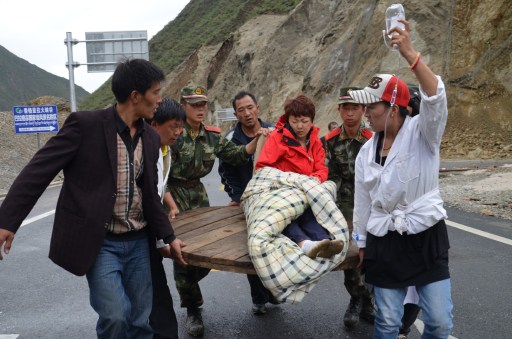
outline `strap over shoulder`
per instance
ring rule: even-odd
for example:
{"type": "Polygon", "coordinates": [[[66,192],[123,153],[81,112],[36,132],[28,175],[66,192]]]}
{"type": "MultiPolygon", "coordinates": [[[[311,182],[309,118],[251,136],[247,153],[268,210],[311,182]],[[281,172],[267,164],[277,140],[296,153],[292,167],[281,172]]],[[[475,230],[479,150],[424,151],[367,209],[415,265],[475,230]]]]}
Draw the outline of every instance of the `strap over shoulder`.
{"type": "Polygon", "coordinates": [[[342,128],[338,127],[336,128],[330,132],[324,137],[325,141],[327,141],[341,134],[341,129],[342,128]]]}
{"type": "Polygon", "coordinates": [[[219,127],[208,125],[204,125],[205,130],[209,132],[218,133],[216,134],[221,134],[221,129],[219,127]]]}
{"type": "Polygon", "coordinates": [[[366,138],[366,139],[370,139],[371,138],[373,134],[369,129],[365,128],[364,127],[361,131],[362,136],[366,138]]]}

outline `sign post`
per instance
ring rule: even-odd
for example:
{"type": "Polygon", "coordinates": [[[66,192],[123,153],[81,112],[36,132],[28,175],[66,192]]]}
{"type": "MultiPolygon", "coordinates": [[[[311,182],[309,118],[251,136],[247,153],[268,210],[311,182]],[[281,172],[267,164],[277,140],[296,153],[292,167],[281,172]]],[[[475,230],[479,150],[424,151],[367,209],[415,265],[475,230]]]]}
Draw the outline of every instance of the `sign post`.
{"type": "Polygon", "coordinates": [[[218,128],[220,124],[220,122],[229,121],[233,121],[238,120],[235,114],[234,115],[235,112],[233,108],[220,108],[222,109],[217,109],[215,112],[216,124],[218,128]]]}
{"type": "Polygon", "coordinates": [[[113,72],[118,62],[123,59],[128,58],[135,58],[149,60],[148,44],[147,35],[147,31],[121,31],[117,32],[85,32],[86,37],[87,69],[89,73],[96,72],[113,72]]]}
{"type": "Polygon", "coordinates": [[[38,149],[40,148],[39,133],[48,132],[58,132],[59,128],[58,121],[58,113],[57,106],[53,105],[48,106],[14,106],[12,110],[14,117],[14,129],[16,134],[24,134],[37,133],[38,149]]]}
{"type": "Polygon", "coordinates": [[[118,62],[126,58],[135,58],[149,60],[149,56],[147,35],[147,31],[115,31],[111,32],[86,32],[86,40],[80,41],[72,38],[71,32],[67,32],[64,42],[67,47],[68,60],[65,66],[69,69],[70,92],[70,104],[72,113],[77,110],[76,103],[74,76],[74,68],[84,65],[88,65],[88,72],[113,72],[118,62]],[[73,57],[72,46],[80,42],[86,42],[87,63],[81,63],[73,61],[73,57]]]}

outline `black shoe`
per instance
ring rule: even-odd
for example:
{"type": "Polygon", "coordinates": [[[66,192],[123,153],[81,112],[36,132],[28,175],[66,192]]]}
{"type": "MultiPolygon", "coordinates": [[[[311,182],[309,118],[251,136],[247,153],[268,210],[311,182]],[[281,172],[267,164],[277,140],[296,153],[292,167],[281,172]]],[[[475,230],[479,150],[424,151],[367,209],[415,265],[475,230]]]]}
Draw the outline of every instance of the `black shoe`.
{"type": "Polygon", "coordinates": [[[190,308],[192,309],[187,309],[187,316],[186,323],[187,333],[192,336],[197,337],[202,337],[204,333],[204,326],[201,314],[201,310],[198,308],[190,308]]]}
{"type": "Polygon", "coordinates": [[[277,305],[281,303],[274,297],[274,296],[271,292],[267,290],[268,296],[268,301],[270,304],[277,305]]]}
{"type": "Polygon", "coordinates": [[[266,313],[266,309],[265,304],[253,304],[252,309],[253,314],[258,315],[264,315],[266,313]]]}
{"type": "Polygon", "coordinates": [[[274,296],[270,296],[269,299],[268,303],[269,302],[271,304],[275,305],[279,305],[280,303],[274,296]]]}
{"type": "Polygon", "coordinates": [[[349,305],[346,311],[343,319],[344,325],[348,328],[352,328],[356,326],[359,320],[359,309],[361,305],[361,301],[360,298],[351,298],[350,301],[349,305]]]}
{"type": "Polygon", "coordinates": [[[365,298],[363,297],[361,310],[359,314],[359,317],[364,320],[371,324],[373,324],[375,319],[375,309],[371,298],[365,298]]]}

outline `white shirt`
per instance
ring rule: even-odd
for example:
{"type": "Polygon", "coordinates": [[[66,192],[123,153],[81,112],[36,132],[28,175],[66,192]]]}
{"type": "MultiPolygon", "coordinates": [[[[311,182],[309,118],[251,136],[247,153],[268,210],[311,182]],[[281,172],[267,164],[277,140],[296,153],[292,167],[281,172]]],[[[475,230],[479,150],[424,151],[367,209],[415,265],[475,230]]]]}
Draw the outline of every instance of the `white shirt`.
{"type": "Polygon", "coordinates": [[[445,87],[439,75],[436,95],[429,97],[419,87],[422,98],[419,115],[406,118],[394,141],[383,167],[375,161],[378,138],[374,135],[361,149],[356,159],[354,217],[354,234],[358,247],[365,248],[367,232],[380,237],[386,235],[388,231],[406,232],[410,234],[417,234],[427,229],[447,217],[439,191],[439,178],[440,146],[448,115],[445,87]]]}
{"type": "MultiPolygon", "coordinates": [[[[163,202],[163,198],[166,191],[166,184],[169,175],[171,163],[171,159],[170,148],[164,158],[163,154],[162,150],[160,147],[159,152],[159,156],[157,164],[157,173],[158,179],[157,188],[162,204],[163,202]],[[164,160],[165,159],[167,168],[164,172],[164,160]]],[[[157,248],[161,248],[167,246],[162,239],[158,239],[156,245],[157,248]]]]}
{"type": "Polygon", "coordinates": [[[169,174],[169,170],[171,165],[170,149],[167,153],[165,159],[167,163],[166,170],[164,171],[164,158],[163,153],[161,147],[159,150],[159,156],[157,164],[158,185],[157,186],[158,192],[163,203],[163,197],[166,190],[166,183],[168,179],[169,174]],[[165,176],[164,178],[164,173],[165,171],[165,176]]]}

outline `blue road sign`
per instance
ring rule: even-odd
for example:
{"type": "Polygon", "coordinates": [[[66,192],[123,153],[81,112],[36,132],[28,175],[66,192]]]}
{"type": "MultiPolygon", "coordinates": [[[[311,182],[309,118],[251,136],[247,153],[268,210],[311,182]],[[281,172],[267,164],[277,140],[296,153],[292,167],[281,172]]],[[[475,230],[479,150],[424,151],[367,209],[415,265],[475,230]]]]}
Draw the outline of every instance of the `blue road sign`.
{"type": "Polygon", "coordinates": [[[14,128],[16,134],[34,133],[57,132],[59,128],[58,121],[58,115],[57,106],[53,105],[48,106],[13,106],[12,110],[14,117],[14,128]]]}

